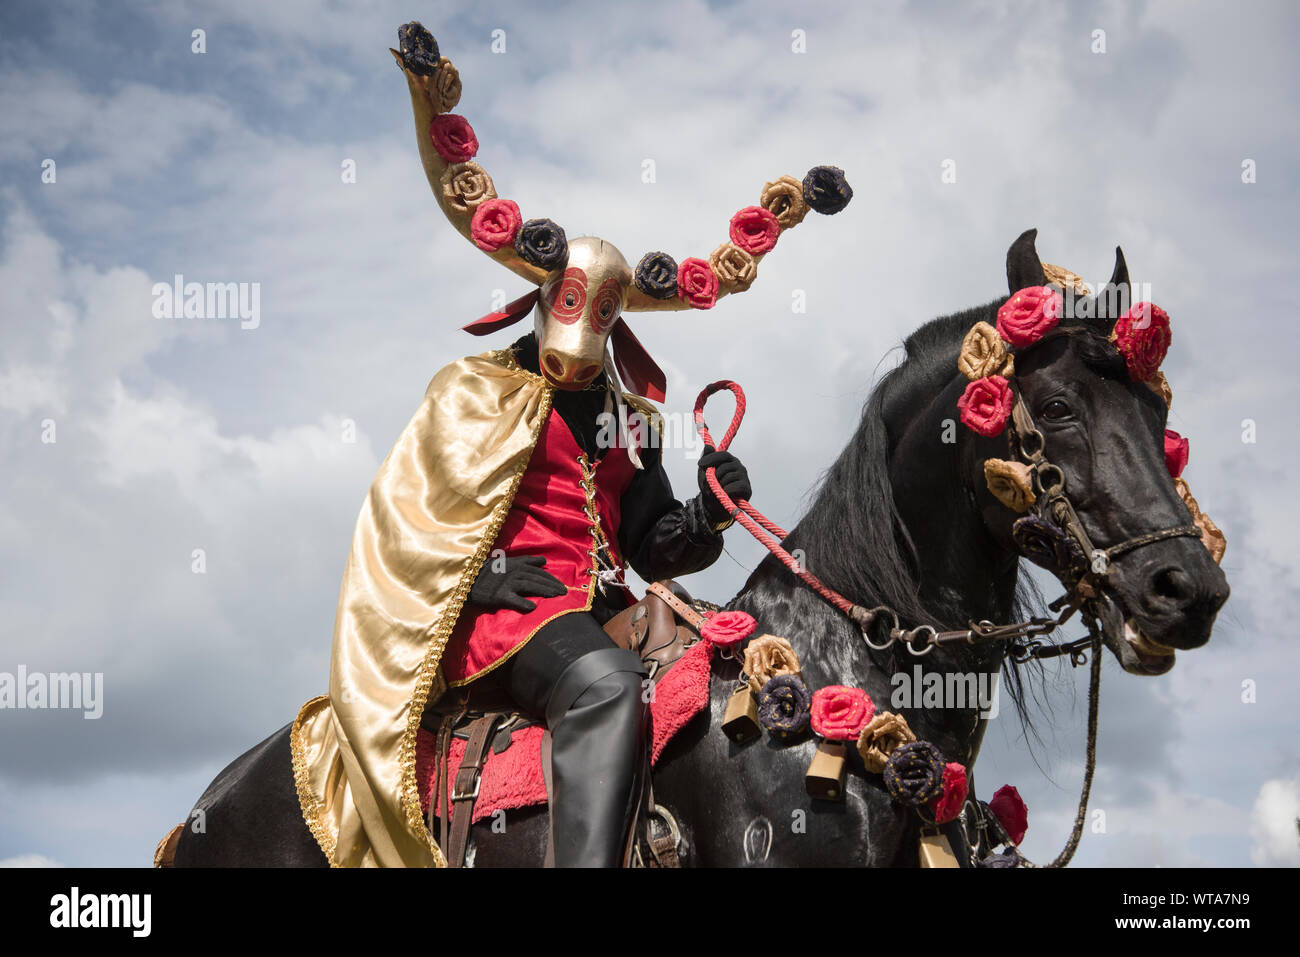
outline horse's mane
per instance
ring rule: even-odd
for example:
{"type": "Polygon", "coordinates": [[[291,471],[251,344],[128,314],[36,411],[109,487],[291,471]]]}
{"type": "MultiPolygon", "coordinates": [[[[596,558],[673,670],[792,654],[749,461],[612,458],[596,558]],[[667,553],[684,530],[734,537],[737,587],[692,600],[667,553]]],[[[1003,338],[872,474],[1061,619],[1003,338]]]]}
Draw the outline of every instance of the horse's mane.
{"type": "MultiPolygon", "coordinates": [[[[952,379],[962,340],[976,322],[993,323],[1004,298],[930,321],[905,338],[903,361],[882,376],[867,399],[856,432],[834,464],[827,470],[798,529],[798,544],[806,550],[809,564],[827,584],[859,600],[890,605],[906,625],[930,624],[941,628],[964,627],[958,607],[923,606],[919,598],[921,564],[894,501],[889,465],[898,436],[891,431],[915,413],[916,396],[934,396],[952,379]]],[[[1029,575],[1020,574],[1011,611],[1013,621],[1043,613],[1044,600],[1029,575]]],[[[1025,682],[1008,657],[1004,686],[1027,733],[1036,735],[1028,717],[1025,682]]],[[[1043,696],[1033,695],[1043,705],[1043,696]]]]}
{"type": "Polygon", "coordinates": [[[954,624],[946,619],[957,610],[922,606],[919,599],[920,562],[895,504],[888,466],[898,437],[890,431],[915,411],[916,397],[934,395],[952,379],[962,338],[977,321],[991,321],[1003,299],[929,321],[905,338],[903,361],[883,375],[867,399],[856,432],[837,459],[826,472],[799,527],[798,541],[820,578],[856,600],[890,605],[909,626],[924,624],[949,627],[954,624]]]}

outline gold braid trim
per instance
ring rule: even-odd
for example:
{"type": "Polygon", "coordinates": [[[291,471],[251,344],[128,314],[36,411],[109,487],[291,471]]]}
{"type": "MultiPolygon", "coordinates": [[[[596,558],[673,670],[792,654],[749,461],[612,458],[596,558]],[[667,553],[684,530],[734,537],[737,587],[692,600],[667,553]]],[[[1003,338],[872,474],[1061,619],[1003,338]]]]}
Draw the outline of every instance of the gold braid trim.
{"type": "MultiPolygon", "coordinates": [[[[554,389],[546,384],[539,409],[538,421],[533,431],[529,457],[522,460],[516,468],[505,497],[497,506],[475,553],[466,567],[442,617],[430,630],[429,644],[409,707],[407,727],[401,742],[399,754],[402,776],[400,799],[410,831],[423,837],[438,867],[447,867],[446,858],[426,826],[420,803],[416,775],[416,740],[423,714],[436,682],[439,696],[445,688],[445,682],[438,670],[438,665],[471,587],[488,556],[506,518],[539,437],[551,411],[554,389]]],[[[505,363],[515,370],[519,368],[512,357],[505,363]]],[[[508,350],[492,354],[500,361],[508,350]]]]}
{"type": "Polygon", "coordinates": [[[290,739],[293,773],[302,816],[312,835],[327,859],[331,868],[338,867],[335,855],[335,843],[322,819],[322,810],[311,789],[301,730],[304,716],[308,709],[322,702],[328,702],[328,695],[320,695],[304,704],[296,716],[290,730],[290,739]]]}

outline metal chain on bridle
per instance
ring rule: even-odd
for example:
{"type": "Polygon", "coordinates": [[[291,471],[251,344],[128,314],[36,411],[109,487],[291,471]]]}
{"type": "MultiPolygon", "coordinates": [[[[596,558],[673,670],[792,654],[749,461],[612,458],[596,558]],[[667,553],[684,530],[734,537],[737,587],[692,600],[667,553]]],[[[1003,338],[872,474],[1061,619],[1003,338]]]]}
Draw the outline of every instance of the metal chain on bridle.
{"type": "MultiPolygon", "coordinates": [[[[1113,557],[1173,537],[1201,537],[1196,525],[1172,527],[1138,535],[1104,549],[1095,547],[1065,491],[1065,472],[1046,458],[1045,441],[1016,388],[1009,433],[1011,452],[1029,467],[1035,495],[1029,531],[1036,533],[1040,547],[1028,558],[1055,573],[1067,590],[1048,606],[1056,617],[1035,617],[1015,623],[969,622],[966,629],[941,631],[927,624],[905,630],[894,610],[885,604],[868,608],[858,605],[824,584],[780,544],[788,534],[745,500],[733,501],[722,488],[712,468],[706,474],[707,484],[726,510],[797,577],[854,622],[868,647],[882,653],[899,641],[912,655],[922,658],[941,646],[1006,641],[1005,653],[1015,664],[1067,655],[1075,667],[1091,661],[1085,773],[1073,828],[1066,846],[1047,867],[1066,867],[1077,849],[1082,833],[1095,768],[1103,630],[1096,602],[1110,600],[1101,590],[1113,557]],[[1081,610],[1089,635],[1071,642],[1057,644],[1036,640],[1053,632],[1081,610]],[[882,623],[889,625],[884,641],[872,641],[872,631],[882,623]]],[[[720,390],[731,391],[737,400],[733,420],[716,449],[726,450],[742,422],[747,403],[742,388],[734,381],[722,380],[704,387],[693,410],[697,430],[706,445],[715,445],[702,415],[707,399],[720,390]]],[[[1001,835],[1020,866],[1039,867],[1024,857],[1003,831],[1001,835]]],[[[1022,552],[1035,551],[1029,534],[1016,538],[1022,552]]]]}

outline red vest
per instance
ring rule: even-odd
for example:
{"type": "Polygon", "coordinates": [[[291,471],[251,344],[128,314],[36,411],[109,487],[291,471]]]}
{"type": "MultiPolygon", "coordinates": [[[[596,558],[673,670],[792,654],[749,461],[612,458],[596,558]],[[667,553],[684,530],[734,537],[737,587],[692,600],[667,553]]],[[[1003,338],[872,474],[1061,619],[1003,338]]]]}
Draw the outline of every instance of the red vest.
{"type": "MultiPolygon", "coordinates": [[[[636,471],[624,448],[609,448],[592,467],[559,413],[552,410],[542,429],[510,509],[483,570],[488,570],[498,549],[510,557],[543,556],[548,560],[544,569],[569,587],[566,594],[552,598],[530,598],[538,607],[526,614],[509,609],[487,610],[465,605],[441,659],[443,674],[450,686],[462,685],[492,670],[534,635],[540,627],[562,614],[590,610],[597,568],[594,551],[599,544],[608,543],[608,556],[622,576],[623,561],[617,550],[621,499],[636,471]]],[[[606,585],[631,604],[626,591],[616,585],[606,585]]]]}

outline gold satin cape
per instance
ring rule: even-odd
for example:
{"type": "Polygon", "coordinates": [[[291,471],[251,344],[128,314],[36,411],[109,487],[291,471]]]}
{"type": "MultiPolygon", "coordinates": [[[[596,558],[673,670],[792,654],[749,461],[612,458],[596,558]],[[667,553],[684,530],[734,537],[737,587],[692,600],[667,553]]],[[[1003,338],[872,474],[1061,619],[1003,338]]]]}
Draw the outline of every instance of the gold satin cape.
{"type": "Polygon", "coordinates": [[[381,466],[359,515],[339,597],[333,641],[329,693],[304,704],[291,728],[293,771],[304,819],[332,866],[446,866],[445,858],[424,824],[415,774],[416,737],[423,711],[446,689],[438,664],[466,597],[503,523],[552,404],[552,386],[519,366],[506,350],[469,357],[450,364],[433,376],[422,403],[381,466]]]}

